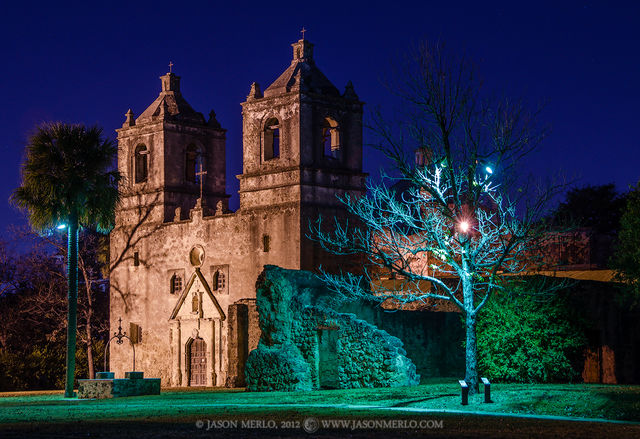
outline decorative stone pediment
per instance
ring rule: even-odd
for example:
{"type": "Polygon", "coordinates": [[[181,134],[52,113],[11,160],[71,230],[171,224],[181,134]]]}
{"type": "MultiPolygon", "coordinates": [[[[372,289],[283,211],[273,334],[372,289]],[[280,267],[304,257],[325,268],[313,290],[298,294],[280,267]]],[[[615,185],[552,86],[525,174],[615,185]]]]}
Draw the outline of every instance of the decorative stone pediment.
{"type": "Polygon", "coordinates": [[[199,267],[197,267],[187,283],[174,308],[170,316],[170,320],[186,319],[207,318],[219,319],[223,321],[226,319],[225,313],[214,296],[210,287],[205,278],[202,274],[199,267]]]}

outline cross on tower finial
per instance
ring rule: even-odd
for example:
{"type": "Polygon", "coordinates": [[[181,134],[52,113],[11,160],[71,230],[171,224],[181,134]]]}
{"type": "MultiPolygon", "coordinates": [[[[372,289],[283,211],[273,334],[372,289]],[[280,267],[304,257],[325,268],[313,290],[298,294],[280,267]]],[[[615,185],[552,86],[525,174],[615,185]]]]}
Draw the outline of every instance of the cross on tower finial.
{"type": "Polygon", "coordinates": [[[203,181],[204,177],[207,173],[207,172],[202,170],[202,163],[199,164],[200,171],[195,173],[195,175],[199,177],[200,187],[200,200],[202,200],[203,196],[203,181]]]}
{"type": "Polygon", "coordinates": [[[172,73],[172,68],[174,64],[173,64],[171,60],[169,64],[170,70],[171,71],[168,73],[172,73]]]}
{"type": "Polygon", "coordinates": [[[306,39],[305,38],[305,32],[307,32],[307,30],[303,27],[301,31],[302,36],[302,40],[306,39]]]}

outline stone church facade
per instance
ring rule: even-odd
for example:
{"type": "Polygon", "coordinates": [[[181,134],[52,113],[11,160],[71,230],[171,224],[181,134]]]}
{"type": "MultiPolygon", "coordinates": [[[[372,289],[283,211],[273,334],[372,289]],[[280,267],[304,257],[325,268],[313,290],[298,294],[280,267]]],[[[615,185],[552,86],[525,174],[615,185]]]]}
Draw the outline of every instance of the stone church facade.
{"type": "MultiPolygon", "coordinates": [[[[292,64],[263,92],[255,82],[243,106],[243,169],[240,178],[239,209],[232,213],[228,208],[229,195],[225,191],[225,132],[212,111],[208,118],[195,111],[180,93],[180,78],[171,72],[161,77],[161,91],[157,99],[136,119],[130,109],[123,127],[118,130],[118,167],[124,178],[121,184],[122,200],[116,211],[116,226],[111,234],[111,263],[110,320],[111,332],[117,331],[120,318],[135,347],[135,368],[149,377],[161,377],[163,386],[235,386],[244,385],[244,364],[249,352],[256,347],[260,336],[255,308],[255,281],[266,263],[292,269],[307,269],[335,265],[337,261],[306,238],[309,223],[321,215],[326,218],[345,217],[337,194],[363,195],[366,175],[362,173],[362,105],[350,82],[342,93],[320,72],[313,59],[313,45],[304,39],[294,43],[292,64]]],[[[119,377],[133,368],[133,355],[129,345],[110,345],[110,368],[119,377]]]]}

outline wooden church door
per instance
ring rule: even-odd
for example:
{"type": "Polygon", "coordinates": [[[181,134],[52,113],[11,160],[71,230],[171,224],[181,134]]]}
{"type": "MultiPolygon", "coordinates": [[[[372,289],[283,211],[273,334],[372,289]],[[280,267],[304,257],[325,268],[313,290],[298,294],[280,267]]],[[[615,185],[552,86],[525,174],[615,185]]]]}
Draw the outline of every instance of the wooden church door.
{"type": "Polygon", "coordinates": [[[190,367],[189,386],[206,386],[206,344],[202,338],[195,338],[191,344],[190,351],[190,367]]]}

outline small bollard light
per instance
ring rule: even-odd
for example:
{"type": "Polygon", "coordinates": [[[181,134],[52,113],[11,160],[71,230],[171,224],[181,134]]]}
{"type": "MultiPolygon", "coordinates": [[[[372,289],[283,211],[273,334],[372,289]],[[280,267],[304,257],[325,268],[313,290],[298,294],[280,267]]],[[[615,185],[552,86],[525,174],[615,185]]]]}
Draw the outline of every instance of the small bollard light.
{"type": "Polygon", "coordinates": [[[491,394],[490,396],[491,385],[488,379],[482,376],[481,380],[484,386],[484,392],[485,398],[484,402],[487,403],[491,403],[491,394]]]}
{"type": "Polygon", "coordinates": [[[461,404],[464,405],[468,405],[468,400],[469,388],[467,384],[464,380],[459,380],[459,383],[461,387],[461,400],[462,398],[461,404]]]}

